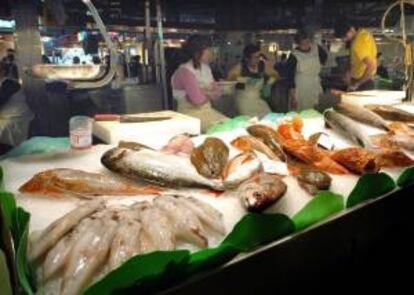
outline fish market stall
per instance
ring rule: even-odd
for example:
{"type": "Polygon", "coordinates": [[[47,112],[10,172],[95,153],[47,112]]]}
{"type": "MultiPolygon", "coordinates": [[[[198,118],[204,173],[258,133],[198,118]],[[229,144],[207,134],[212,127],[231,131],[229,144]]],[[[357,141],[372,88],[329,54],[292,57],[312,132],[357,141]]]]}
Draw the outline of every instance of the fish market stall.
{"type": "MultiPolygon", "coordinates": [[[[321,262],[346,254],[343,247],[367,232],[375,233],[388,220],[377,216],[410,202],[409,189],[414,180],[414,133],[410,126],[414,121],[414,112],[406,107],[382,105],[356,105],[343,102],[322,114],[312,111],[295,114],[270,114],[260,121],[254,118],[247,120],[245,126],[223,132],[192,137],[185,135],[173,136],[167,144],[152,142],[145,138],[94,146],[88,150],[69,150],[8,158],[2,161],[4,188],[13,194],[2,193],[3,210],[8,210],[5,216],[16,216],[20,226],[12,226],[17,251],[16,280],[27,290],[37,290],[52,294],[107,294],[117,291],[158,292],[173,287],[169,292],[187,294],[217,290],[227,280],[235,280],[240,274],[271,278],[260,273],[260,269],[280,261],[287,263],[274,268],[274,274],[282,274],[284,265],[306,269],[312,268],[304,262],[321,262]],[[334,245],[343,245],[312,253],[305,248],[322,246],[328,240],[334,245]]],[[[234,290],[248,290],[247,281],[234,290]]]]}

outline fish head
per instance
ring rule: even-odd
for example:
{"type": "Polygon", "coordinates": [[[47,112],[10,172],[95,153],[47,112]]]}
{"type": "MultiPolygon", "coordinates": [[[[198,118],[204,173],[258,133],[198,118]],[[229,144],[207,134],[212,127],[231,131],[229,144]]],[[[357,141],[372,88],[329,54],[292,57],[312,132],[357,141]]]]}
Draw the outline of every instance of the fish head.
{"type": "Polygon", "coordinates": [[[286,185],[279,177],[266,174],[261,174],[254,177],[250,180],[244,183],[239,189],[239,194],[241,198],[242,202],[244,206],[248,211],[255,212],[260,212],[266,209],[271,206],[279,200],[285,193],[287,189],[286,185]]]}

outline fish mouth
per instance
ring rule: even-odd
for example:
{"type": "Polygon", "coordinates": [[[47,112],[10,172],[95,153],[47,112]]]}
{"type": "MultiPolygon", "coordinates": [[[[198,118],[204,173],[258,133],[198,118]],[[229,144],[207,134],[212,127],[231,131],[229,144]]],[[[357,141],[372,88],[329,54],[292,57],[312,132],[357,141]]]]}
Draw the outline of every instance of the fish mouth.
{"type": "Polygon", "coordinates": [[[109,169],[115,166],[116,164],[115,165],[116,162],[124,157],[127,151],[126,149],[120,148],[113,148],[105,152],[101,158],[101,162],[105,167],[109,169]]]}

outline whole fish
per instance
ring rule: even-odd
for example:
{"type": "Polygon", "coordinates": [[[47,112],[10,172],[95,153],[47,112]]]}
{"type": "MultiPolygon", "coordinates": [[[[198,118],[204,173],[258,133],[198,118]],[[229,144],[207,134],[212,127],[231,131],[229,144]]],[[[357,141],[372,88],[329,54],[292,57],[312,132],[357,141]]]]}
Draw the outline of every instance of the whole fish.
{"type": "Polygon", "coordinates": [[[337,151],[332,154],[331,158],[345,167],[350,171],[357,174],[373,173],[377,173],[380,169],[380,167],[376,159],[376,156],[374,152],[365,149],[359,148],[349,148],[337,151]]]}
{"type": "Polygon", "coordinates": [[[382,117],[383,119],[391,121],[397,121],[409,123],[414,123],[414,114],[388,105],[369,104],[364,107],[368,108],[368,109],[382,117]]]}
{"type": "Polygon", "coordinates": [[[239,187],[235,193],[240,197],[242,204],[248,211],[255,212],[260,212],[268,208],[274,204],[278,201],[283,197],[287,190],[287,185],[282,181],[280,177],[273,175],[262,173],[243,183],[239,187]]]}
{"type": "Polygon", "coordinates": [[[335,106],[334,105],[334,110],[342,114],[359,122],[382,129],[388,131],[389,129],[388,124],[382,117],[366,108],[358,105],[341,102],[335,106]]]}
{"type": "Polygon", "coordinates": [[[138,151],[120,148],[113,148],[105,153],[101,159],[102,164],[107,168],[112,171],[134,180],[144,180],[165,186],[180,187],[196,187],[209,188],[220,191],[224,189],[222,181],[209,179],[200,175],[192,164],[189,158],[146,149],[143,149],[138,151]]]}
{"type": "Polygon", "coordinates": [[[91,173],[79,170],[71,169],[54,169],[50,170],[44,171],[35,175],[27,182],[20,187],[19,191],[23,193],[36,194],[41,194],[49,196],[58,197],[64,196],[69,194],[77,197],[86,198],[99,195],[133,195],[148,194],[153,192],[146,188],[134,186],[121,181],[113,177],[107,175],[96,173],[91,173]]]}
{"type": "Polygon", "coordinates": [[[201,175],[208,178],[216,179],[221,177],[224,168],[227,163],[229,156],[229,150],[224,142],[217,138],[207,138],[202,145],[194,149],[191,154],[191,161],[194,166],[201,175]]]}
{"type": "Polygon", "coordinates": [[[279,159],[283,161],[286,161],[286,156],[283,151],[281,147],[281,144],[278,133],[273,129],[270,127],[263,125],[254,125],[247,128],[247,132],[251,135],[259,139],[260,140],[272,150],[274,154],[276,154],[279,159]]]}
{"type": "Polygon", "coordinates": [[[327,125],[337,132],[345,136],[350,139],[356,144],[361,146],[365,148],[370,148],[373,146],[368,135],[351,119],[335,111],[331,110],[327,110],[324,114],[324,118],[327,125]]]}
{"type": "Polygon", "coordinates": [[[297,175],[297,179],[299,184],[304,190],[308,192],[312,195],[316,195],[319,191],[326,190],[330,188],[332,182],[332,178],[327,174],[321,171],[313,170],[303,170],[297,175]]]}
{"type": "Polygon", "coordinates": [[[241,151],[246,153],[248,152],[252,152],[256,151],[260,152],[264,154],[270,159],[275,160],[279,159],[278,157],[268,146],[258,139],[252,136],[241,136],[231,142],[231,145],[241,151]]]}

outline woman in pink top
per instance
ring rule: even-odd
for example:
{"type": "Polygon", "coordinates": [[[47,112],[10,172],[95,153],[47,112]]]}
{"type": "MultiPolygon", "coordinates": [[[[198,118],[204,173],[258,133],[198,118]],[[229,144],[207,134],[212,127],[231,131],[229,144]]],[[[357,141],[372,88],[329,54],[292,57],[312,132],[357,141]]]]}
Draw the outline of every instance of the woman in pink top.
{"type": "Polygon", "coordinates": [[[211,60],[210,42],[205,38],[201,36],[193,36],[186,43],[184,50],[188,58],[187,62],[181,64],[174,74],[171,80],[174,98],[177,102],[177,108],[179,112],[201,119],[201,128],[204,133],[210,126],[228,119],[228,118],[216,110],[212,108],[210,101],[220,97],[220,91],[213,77],[209,64],[211,60]]]}

